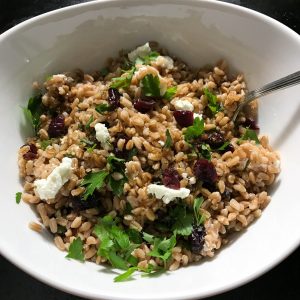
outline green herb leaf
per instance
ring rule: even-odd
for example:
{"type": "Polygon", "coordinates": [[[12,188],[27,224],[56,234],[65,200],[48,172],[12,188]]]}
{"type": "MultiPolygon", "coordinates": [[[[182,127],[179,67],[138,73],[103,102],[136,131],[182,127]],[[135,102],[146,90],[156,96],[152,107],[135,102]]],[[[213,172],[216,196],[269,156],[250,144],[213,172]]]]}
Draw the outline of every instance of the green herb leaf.
{"type": "Polygon", "coordinates": [[[42,97],[40,94],[39,96],[35,96],[30,98],[28,101],[27,107],[23,108],[23,111],[26,118],[32,125],[35,132],[36,134],[40,126],[40,117],[43,112],[44,108],[42,102],[42,97]]]}
{"type": "Polygon", "coordinates": [[[120,282],[128,280],[132,275],[134,272],[138,270],[138,268],[136,267],[129,267],[127,271],[119,275],[114,278],[114,282],[120,282]]]}
{"type": "Polygon", "coordinates": [[[83,249],[83,245],[82,241],[80,237],[74,239],[72,243],[71,243],[69,247],[68,254],[66,257],[66,258],[70,258],[75,259],[80,261],[84,261],[83,249]]]}
{"type": "Polygon", "coordinates": [[[64,234],[67,230],[65,226],[59,225],[57,227],[57,233],[60,234],[64,234]]]}
{"type": "Polygon", "coordinates": [[[136,156],[138,152],[137,148],[133,147],[135,148],[132,148],[132,149],[128,151],[127,156],[127,161],[128,161],[132,160],[133,156],[136,156]]]}
{"type": "Polygon", "coordinates": [[[107,176],[108,176],[108,172],[103,170],[101,171],[87,174],[83,179],[83,180],[80,185],[85,187],[85,191],[83,194],[83,199],[85,200],[94,193],[95,189],[101,189],[107,176]]]}
{"type": "Polygon", "coordinates": [[[128,249],[130,245],[130,241],[128,235],[119,227],[115,225],[111,229],[111,233],[113,237],[116,241],[121,249],[128,249]]]}
{"type": "Polygon", "coordinates": [[[256,144],[260,144],[260,142],[257,135],[255,131],[248,128],[246,128],[246,130],[242,137],[238,140],[238,143],[240,143],[240,141],[245,140],[251,140],[255,141],[256,144]]]}
{"type": "Polygon", "coordinates": [[[160,97],[160,81],[158,76],[153,76],[152,74],[148,74],[142,79],[141,84],[142,82],[142,92],[145,96],[152,97],[160,97]]]}
{"type": "Polygon", "coordinates": [[[85,126],[85,128],[86,130],[90,128],[91,123],[94,121],[94,117],[92,116],[91,116],[85,126]]]}
{"type": "Polygon", "coordinates": [[[95,108],[95,109],[98,113],[102,114],[106,112],[111,111],[111,107],[106,103],[104,103],[97,105],[95,108]]]}
{"type": "Polygon", "coordinates": [[[22,194],[22,192],[17,192],[15,195],[16,203],[19,204],[21,200],[22,194]]]}
{"type": "Polygon", "coordinates": [[[221,151],[222,151],[226,149],[226,147],[231,143],[229,141],[225,141],[227,142],[224,142],[224,144],[216,150],[221,151]]]}
{"type": "Polygon", "coordinates": [[[130,240],[131,241],[136,244],[141,244],[143,242],[140,232],[134,229],[129,228],[127,231],[128,236],[130,240]]]}
{"type": "Polygon", "coordinates": [[[185,141],[189,142],[194,139],[200,137],[204,131],[204,121],[202,118],[196,117],[194,120],[193,125],[186,128],[184,135],[185,141]]]}
{"type": "Polygon", "coordinates": [[[95,143],[85,138],[82,138],[80,141],[80,142],[92,147],[94,144],[95,143]]]}
{"type": "Polygon", "coordinates": [[[181,208],[177,210],[177,214],[175,217],[175,222],[173,225],[172,229],[174,233],[175,234],[176,234],[184,236],[188,236],[192,233],[193,227],[193,216],[191,213],[187,212],[185,207],[178,207],[181,208]]]}
{"type": "Polygon", "coordinates": [[[120,173],[124,172],[125,168],[125,159],[122,159],[115,156],[111,154],[107,159],[107,163],[108,163],[112,172],[120,172],[120,173]]]}
{"type": "Polygon", "coordinates": [[[135,61],[135,64],[140,64],[147,65],[151,64],[152,61],[156,60],[156,59],[159,55],[159,53],[154,51],[152,51],[147,55],[138,57],[135,61]]]}
{"type": "Polygon", "coordinates": [[[143,239],[149,243],[152,244],[154,243],[154,236],[149,234],[145,232],[143,232],[143,239]]]}
{"type": "Polygon", "coordinates": [[[176,243],[176,235],[173,235],[172,237],[168,239],[164,238],[163,240],[159,238],[156,238],[155,237],[152,251],[150,251],[148,255],[151,256],[157,257],[161,259],[165,262],[171,257],[172,253],[172,249],[175,247],[176,243]]]}
{"type": "Polygon", "coordinates": [[[123,159],[118,158],[113,155],[110,155],[107,159],[107,163],[109,164],[111,173],[108,178],[108,183],[112,190],[115,195],[119,196],[123,193],[124,185],[127,181],[127,178],[125,174],[125,160],[123,159]],[[118,180],[114,179],[113,175],[111,174],[115,172],[119,173],[123,176],[122,178],[118,180]]]}
{"type": "Polygon", "coordinates": [[[43,140],[39,141],[39,143],[42,149],[45,150],[48,146],[52,144],[52,139],[47,139],[49,140],[43,140]]]}
{"type": "Polygon", "coordinates": [[[200,214],[200,209],[204,201],[203,197],[202,196],[195,199],[194,200],[193,208],[194,212],[194,214],[197,226],[201,224],[205,221],[205,217],[204,216],[200,214]]]}
{"type": "Polygon", "coordinates": [[[163,96],[164,99],[171,100],[175,95],[177,91],[177,87],[175,86],[171,87],[168,88],[163,96]]]}
{"type": "Polygon", "coordinates": [[[48,75],[47,77],[46,75],[45,81],[51,80],[53,77],[53,75],[48,75]]]}
{"type": "Polygon", "coordinates": [[[115,180],[112,176],[111,173],[108,178],[108,183],[111,188],[112,192],[117,196],[121,196],[123,193],[124,189],[124,185],[127,181],[127,179],[123,174],[123,178],[119,180],[115,180]]]}
{"type": "Polygon", "coordinates": [[[169,129],[167,129],[166,132],[166,141],[164,147],[167,148],[171,148],[173,146],[173,142],[169,129]]]}
{"type": "Polygon", "coordinates": [[[117,253],[113,251],[109,251],[108,254],[108,258],[112,265],[113,266],[120,269],[127,270],[128,268],[128,263],[120,256],[116,254],[117,253]]]}
{"type": "Polygon", "coordinates": [[[126,88],[130,86],[133,75],[136,69],[134,68],[136,67],[132,67],[132,69],[128,71],[120,77],[113,78],[112,81],[111,87],[114,88],[126,88]]]}
{"type": "Polygon", "coordinates": [[[207,144],[201,144],[200,151],[200,155],[201,153],[202,157],[208,160],[211,160],[211,149],[209,145],[207,144]]]}
{"type": "Polygon", "coordinates": [[[220,112],[220,105],[217,101],[217,96],[211,92],[206,88],[203,89],[204,93],[208,101],[208,106],[212,113],[212,114],[216,114],[219,110],[220,112]]]}

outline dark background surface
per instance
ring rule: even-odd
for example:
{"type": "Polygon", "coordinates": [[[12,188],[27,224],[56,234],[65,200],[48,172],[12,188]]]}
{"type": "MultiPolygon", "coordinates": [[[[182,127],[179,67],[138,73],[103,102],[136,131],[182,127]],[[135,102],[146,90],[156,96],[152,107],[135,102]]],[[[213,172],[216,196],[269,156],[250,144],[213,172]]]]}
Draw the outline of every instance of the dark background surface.
{"type": "MultiPolygon", "coordinates": [[[[248,300],[253,299],[257,300],[264,299],[300,299],[300,247],[295,252],[279,265],[261,277],[241,287],[229,292],[209,298],[209,300],[222,300],[235,299],[248,300]]],[[[64,293],[47,286],[37,281],[14,266],[5,259],[0,256],[0,300],[7,300],[27,299],[32,300],[79,300],[80,298],[70,295],[64,293]]],[[[81,3],[88,1],[72,0],[0,0],[0,33],[27,19],[48,11],[73,4],[81,3]]],[[[300,0],[294,0],[233,0],[231,1],[224,1],[244,6],[259,11],[276,19],[288,26],[300,34],[300,0]]],[[[200,283],[195,280],[195,284],[202,284],[200,283]]]]}

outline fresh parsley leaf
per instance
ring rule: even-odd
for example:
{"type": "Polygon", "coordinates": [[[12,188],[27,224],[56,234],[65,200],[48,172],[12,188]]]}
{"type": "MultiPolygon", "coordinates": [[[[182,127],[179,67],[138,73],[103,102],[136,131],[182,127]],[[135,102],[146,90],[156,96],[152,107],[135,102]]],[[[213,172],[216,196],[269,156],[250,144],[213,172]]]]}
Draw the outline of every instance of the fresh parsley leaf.
{"type": "Polygon", "coordinates": [[[149,243],[152,244],[154,243],[154,236],[149,234],[145,232],[143,232],[143,239],[149,243]]]}
{"type": "Polygon", "coordinates": [[[246,130],[242,137],[238,140],[238,143],[240,143],[240,141],[245,140],[251,140],[255,141],[256,144],[260,144],[260,142],[257,135],[255,131],[248,128],[246,128],[246,130]]]}
{"type": "Polygon", "coordinates": [[[75,238],[69,247],[68,254],[66,257],[66,258],[70,258],[75,259],[80,261],[84,261],[83,249],[83,245],[82,241],[80,237],[75,238]]]}
{"type": "Polygon", "coordinates": [[[200,137],[204,131],[204,121],[202,118],[196,117],[194,120],[193,125],[187,127],[184,133],[184,135],[185,141],[189,142],[194,139],[200,137]]]}
{"type": "Polygon", "coordinates": [[[79,141],[82,143],[86,144],[88,146],[92,147],[94,144],[95,143],[85,138],[83,138],[79,141]]]}
{"type": "Polygon", "coordinates": [[[91,116],[85,126],[85,129],[88,130],[89,129],[91,124],[94,120],[94,118],[95,117],[91,116]]]}
{"type": "Polygon", "coordinates": [[[127,181],[127,179],[124,174],[123,177],[124,178],[117,180],[115,180],[111,174],[110,174],[108,178],[108,183],[111,188],[112,192],[117,196],[121,196],[123,193],[124,189],[124,185],[127,181]]]}
{"type": "Polygon", "coordinates": [[[93,151],[97,145],[96,143],[91,147],[89,147],[86,149],[88,153],[92,153],[93,151]]]}
{"type": "Polygon", "coordinates": [[[101,171],[87,174],[83,179],[80,185],[85,187],[85,191],[83,194],[83,199],[85,200],[94,193],[95,189],[101,189],[105,182],[106,177],[108,176],[108,172],[103,170],[101,171]]]}
{"type": "Polygon", "coordinates": [[[184,236],[188,236],[191,235],[193,228],[193,216],[191,213],[181,209],[178,215],[177,216],[176,221],[173,225],[172,229],[175,235],[176,234],[184,236]]]}
{"type": "Polygon", "coordinates": [[[166,132],[166,139],[164,147],[167,148],[171,148],[173,146],[173,142],[169,129],[167,129],[166,132]]]}
{"type": "Polygon", "coordinates": [[[148,254],[150,256],[152,256],[157,257],[161,259],[165,262],[171,257],[172,253],[172,249],[175,247],[176,243],[176,235],[172,235],[170,239],[164,238],[165,239],[155,238],[154,241],[152,252],[151,250],[148,254]]]}
{"type": "Polygon", "coordinates": [[[45,150],[48,146],[52,144],[52,139],[47,139],[49,140],[43,140],[39,141],[39,143],[42,149],[45,150]]]}
{"type": "Polygon", "coordinates": [[[130,86],[133,75],[136,69],[134,68],[136,67],[132,67],[131,70],[128,71],[120,77],[112,78],[112,82],[111,87],[114,88],[126,88],[130,86]]]}
{"type": "Polygon", "coordinates": [[[121,173],[122,172],[125,170],[125,159],[122,159],[115,156],[111,154],[107,159],[107,163],[108,163],[112,172],[114,172],[116,171],[121,173]]]}
{"type": "Polygon", "coordinates": [[[141,57],[139,57],[135,60],[135,64],[140,64],[147,65],[151,64],[152,61],[156,60],[156,59],[159,55],[159,53],[154,51],[151,51],[149,54],[141,57]]]}
{"type": "Polygon", "coordinates": [[[103,114],[103,113],[111,111],[111,108],[107,103],[103,103],[98,105],[95,107],[95,109],[98,113],[103,114]]]}
{"type": "Polygon", "coordinates": [[[229,141],[225,141],[227,142],[224,142],[224,144],[216,150],[221,151],[222,151],[226,149],[226,147],[231,143],[229,141]]]}
{"type": "Polygon", "coordinates": [[[135,148],[132,148],[132,149],[128,151],[127,156],[127,161],[128,161],[132,160],[133,156],[136,156],[138,152],[137,148],[133,147],[135,148]]]}
{"type": "Polygon", "coordinates": [[[106,76],[109,72],[108,68],[102,68],[100,71],[101,76],[106,76]]]}
{"type": "Polygon", "coordinates": [[[120,282],[128,280],[132,275],[134,272],[138,270],[138,268],[136,267],[129,267],[131,268],[127,268],[129,269],[123,273],[119,275],[114,278],[114,282],[120,282]]]}
{"type": "Polygon", "coordinates": [[[133,209],[130,203],[128,202],[126,202],[124,212],[123,213],[124,215],[131,214],[132,209],[133,209]]]}
{"type": "Polygon", "coordinates": [[[113,267],[125,270],[129,269],[128,268],[128,263],[120,256],[115,252],[111,250],[107,254],[107,256],[113,267]]]}
{"type": "Polygon", "coordinates": [[[16,203],[19,204],[21,200],[22,194],[22,192],[17,192],[15,195],[16,203]]]}
{"type": "Polygon", "coordinates": [[[194,214],[197,226],[201,224],[205,221],[205,216],[200,214],[200,209],[204,201],[203,197],[202,196],[195,199],[194,200],[193,208],[194,212],[194,214]]]}
{"type": "Polygon", "coordinates": [[[211,149],[209,145],[208,144],[204,144],[205,143],[201,144],[199,151],[200,149],[200,155],[201,153],[202,157],[208,160],[211,160],[211,149]]]}
{"type": "Polygon", "coordinates": [[[46,75],[45,81],[51,80],[53,77],[53,75],[48,75],[47,77],[46,75]]]}
{"type": "Polygon", "coordinates": [[[35,132],[36,134],[40,126],[40,117],[43,112],[44,108],[42,102],[42,97],[40,94],[39,96],[35,96],[30,98],[28,101],[27,107],[23,107],[23,111],[26,118],[32,125],[35,132]]]}
{"type": "Polygon", "coordinates": [[[131,241],[136,244],[141,244],[143,240],[142,239],[140,232],[134,229],[129,228],[127,231],[128,236],[130,240],[131,241]]]}
{"type": "Polygon", "coordinates": [[[150,97],[160,97],[160,81],[158,76],[153,76],[152,74],[148,74],[142,79],[141,84],[142,82],[142,92],[145,96],[150,97]]]}
{"type": "Polygon", "coordinates": [[[208,101],[208,106],[212,114],[216,114],[220,109],[221,108],[219,103],[217,101],[217,96],[211,92],[206,88],[203,89],[204,93],[208,101]]]}
{"type": "Polygon", "coordinates": [[[115,226],[112,227],[111,230],[110,230],[113,237],[116,241],[120,247],[120,248],[124,250],[124,249],[128,249],[130,245],[130,241],[128,235],[119,227],[115,225],[115,226]]]}
{"type": "Polygon", "coordinates": [[[65,226],[59,225],[57,227],[57,233],[60,234],[64,234],[67,230],[65,226]]]}
{"type": "Polygon", "coordinates": [[[177,87],[175,86],[171,87],[168,88],[163,96],[164,99],[171,100],[173,98],[177,91],[177,87]]]}

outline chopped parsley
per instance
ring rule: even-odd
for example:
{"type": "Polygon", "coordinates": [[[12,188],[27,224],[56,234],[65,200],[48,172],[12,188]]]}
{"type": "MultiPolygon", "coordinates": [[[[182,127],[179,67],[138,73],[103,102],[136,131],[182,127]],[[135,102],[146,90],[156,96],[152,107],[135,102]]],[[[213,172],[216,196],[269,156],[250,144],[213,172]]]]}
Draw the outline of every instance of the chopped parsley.
{"type": "Polygon", "coordinates": [[[131,267],[129,268],[123,273],[119,275],[114,278],[114,282],[120,282],[128,280],[132,275],[134,272],[138,270],[138,267],[131,267]]]}
{"type": "Polygon", "coordinates": [[[210,144],[206,144],[204,143],[200,145],[199,151],[202,157],[208,160],[211,160],[211,149],[209,145],[210,144]]]}
{"type": "Polygon", "coordinates": [[[128,161],[132,160],[133,156],[136,156],[138,152],[138,149],[134,147],[133,149],[132,147],[132,149],[128,151],[127,156],[127,161],[128,161]]]}
{"type": "Polygon", "coordinates": [[[160,97],[160,81],[158,76],[154,76],[151,74],[147,74],[141,81],[142,91],[143,95],[147,96],[148,97],[160,97]]]}
{"type": "Polygon", "coordinates": [[[204,93],[208,101],[208,106],[210,110],[213,115],[217,113],[221,109],[220,105],[217,101],[217,96],[211,92],[206,88],[203,89],[204,93]]]}
{"type": "Polygon", "coordinates": [[[171,100],[175,95],[177,91],[177,87],[175,86],[171,87],[168,88],[163,96],[164,99],[171,100]]]}
{"type": "Polygon", "coordinates": [[[136,69],[134,68],[136,67],[132,67],[132,68],[121,76],[119,77],[113,78],[112,81],[111,87],[114,88],[126,88],[130,86],[133,75],[136,69]]]}
{"type": "Polygon", "coordinates": [[[171,210],[171,219],[175,220],[175,222],[172,227],[172,230],[175,235],[189,236],[192,232],[193,228],[193,214],[189,211],[188,211],[186,206],[181,206],[181,205],[176,207],[172,212],[171,210]]]}
{"type": "Polygon", "coordinates": [[[41,145],[42,150],[45,150],[48,146],[52,144],[53,140],[51,139],[47,139],[49,140],[43,140],[39,141],[40,147],[41,145]]]}
{"type": "Polygon", "coordinates": [[[84,261],[83,248],[83,243],[80,237],[76,237],[78,238],[74,239],[72,243],[70,244],[67,256],[65,257],[68,258],[75,259],[80,261],[84,261]]]}
{"type": "Polygon", "coordinates": [[[85,176],[80,184],[80,186],[85,187],[85,191],[83,194],[83,199],[86,200],[87,200],[89,196],[90,196],[94,193],[95,189],[101,189],[103,186],[105,182],[105,180],[109,173],[106,171],[102,170],[102,171],[91,173],[89,173],[85,176]]]}
{"type": "Polygon", "coordinates": [[[193,208],[194,212],[195,222],[197,226],[198,226],[204,223],[205,219],[205,216],[200,214],[200,209],[204,201],[203,197],[202,196],[195,199],[194,200],[193,208]]]}
{"type": "Polygon", "coordinates": [[[95,109],[98,113],[102,114],[106,112],[108,112],[112,110],[110,106],[107,103],[103,103],[98,105],[95,107],[95,109]]]}
{"type": "Polygon", "coordinates": [[[91,116],[85,126],[85,128],[86,130],[90,128],[91,123],[94,121],[94,117],[92,116],[91,116]]]}
{"type": "Polygon", "coordinates": [[[245,132],[241,138],[237,141],[238,145],[241,141],[246,140],[251,140],[255,141],[256,144],[260,144],[260,142],[257,135],[255,131],[248,128],[246,128],[245,132]]]}
{"type": "Polygon", "coordinates": [[[204,121],[202,118],[196,117],[194,120],[193,125],[186,128],[185,132],[184,133],[184,137],[186,142],[190,142],[194,139],[200,137],[204,131],[204,121]]]}
{"type": "Polygon", "coordinates": [[[21,200],[22,194],[22,192],[17,192],[15,195],[15,199],[17,204],[19,204],[21,200]]]}
{"type": "Polygon", "coordinates": [[[224,142],[224,144],[216,150],[221,151],[225,150],[230,143],[229,141],[225,141],[227,142],[224,142]]]}
{"type": "Polygon", "coordinates": [[[173,142],[169,129],[167,129],[166,132],[166,139],[164,147],[167,148],[171,148],[173,146],[173,142]]]}
{"type": "Polygon", "coordinates": [[[108,179],[108,183],[111,188],[112,191],[115,195],[120,196],[123,192],[124,185],[127,181],[127,178],[125,172],[125,160],[123,159],[118,158],[113,155],[110,155],[107,159],[107,161],[110,167],[110,170],[111,174],[109,174],[108,179]],[[115,172],[120,173],[122,177],[122,178],[118,180],[114,179],[113,175],[111,175],[115,172]]]}
{"type": "Polygon", "coordinates": [[[135,64],[137,64],[150,65],[152,61],[156,60],[156,59],[159,55],[159,53],[155,51],[151,51],[149,54],[141,57],[139,57],[135,60],[135,64]]]}
{"type": "Polygon", "coordinates": [[[42,97],[40,94],[39,96],[35,96],[30,98],[28,101],[27,107],[23,107],[23,111],[26,119],[31,123],[33,128],[36,134],[38,132],[40,125],[40,117],[42,114],[44,110],[44,107],[42,103],[42,97]]]}
{"type": "Polygon", "coordinates": [[[92,141],[89,140],[85,138],[84,138],[79,141],[84,144],[86,145],[84,146],[88,153],[92,153],[95,148],[98,145],[92,141]]]}

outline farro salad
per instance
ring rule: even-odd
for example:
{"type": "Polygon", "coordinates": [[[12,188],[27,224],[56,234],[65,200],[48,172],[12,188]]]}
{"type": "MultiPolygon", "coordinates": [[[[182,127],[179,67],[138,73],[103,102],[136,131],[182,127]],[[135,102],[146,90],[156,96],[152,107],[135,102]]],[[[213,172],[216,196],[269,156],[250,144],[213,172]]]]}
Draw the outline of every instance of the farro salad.
{"type": "Polygon", "coordinates": [[[192,69],[176,57],[172,57],[156,43],[150,42],[129,52],[121,51],[119,58],[109,60],[107,67],[93,74],[86,74],[79,70],[49,76],[42,86],[35,82],[36,93],[29,101],[24,113],[33,126],[34,134],[19,150],[18,157],[19,172],[24,184],[24,191],[16,194],[17,204],[21,200],[34,205],[40,217],[40,223],[30,222],[30,228],[40,233],[45,227],[53,236],[55,245],[61,250],[69,252],[66,257],[82,261],[86,260],[124,270],[114,281],[127,280],[136,271],[151,274],[168,270],[172,271],[208,256],[212,257],[218,249],[229,241],[230,233],[242,230],[259,217],[271,199],[266,191],[280,171],[279,155],[271,149],[267,136],[258,136],[259,129],[255,120],[257,103],[253,103],[233,123],[231,119],[236,108],[245,95],[246,85],[242,74],[230,77],[225,61],[200,69],[192,69]]]}

